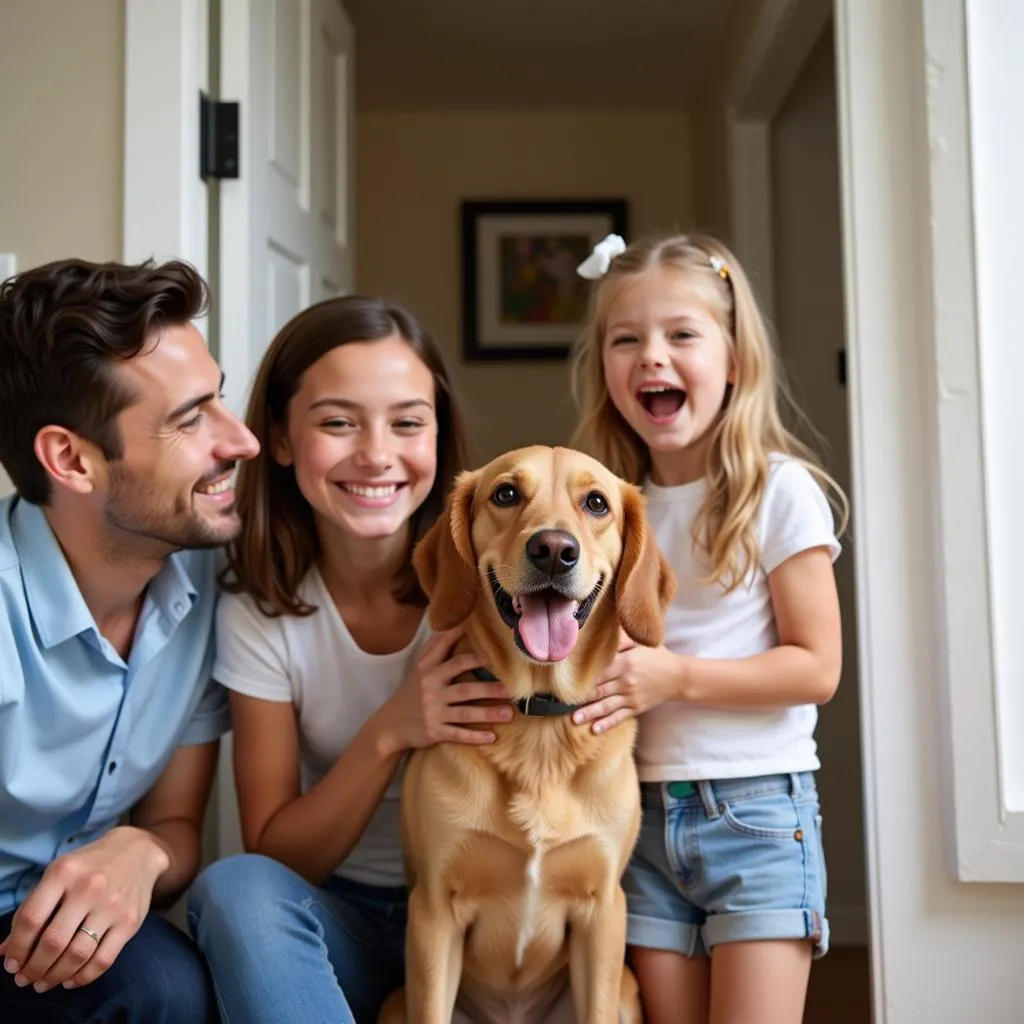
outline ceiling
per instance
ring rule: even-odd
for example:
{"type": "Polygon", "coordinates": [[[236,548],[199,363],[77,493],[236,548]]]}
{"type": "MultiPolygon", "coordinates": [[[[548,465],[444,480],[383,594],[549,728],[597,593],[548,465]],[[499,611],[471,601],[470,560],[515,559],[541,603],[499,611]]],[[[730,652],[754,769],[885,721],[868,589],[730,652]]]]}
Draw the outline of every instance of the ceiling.
{"type": "Polygon", "coordinates": [[[356,105],[362,111],[411,111],[428,109],[561,110],[649,110],[685,108],[703,88],[733,4],[733,0],[342,0],[356,30],[356,105]]]}

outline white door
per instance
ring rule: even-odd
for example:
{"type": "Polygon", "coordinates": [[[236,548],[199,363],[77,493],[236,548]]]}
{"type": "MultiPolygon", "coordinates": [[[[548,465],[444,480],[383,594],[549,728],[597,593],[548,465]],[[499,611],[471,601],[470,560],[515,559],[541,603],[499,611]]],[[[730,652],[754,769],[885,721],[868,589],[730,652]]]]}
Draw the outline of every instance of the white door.
{"type": "Polygon", "coordinates": [[[299,310],[328,296],[348,292],[352,287],[353,166],[354,117],[353,98],[354,35],[340,0],[221,0],[221,98],[240,101],[240,177],[220,182],[219,352],[229,400],[240,410],[261,355],[278,329],[299,310]]]}
{"type": "MultiPolygon", "coordinates": [[[[353,280],[353,153],[354,131],[353,78],[354,34],[340,0],[221,0],[220,97],[240,102],[239,178],[220,182],[219,251],[219,360],[225,373],[225,394],[232,408],[243,413],[257,364],[277,330],[300,310],[327,297],[351,291],[353,280]]],[[[228,736],[222,748],[216,807],[218,852],[221,857],[242,850],[231,760],[231,742],[228,736]]]]}

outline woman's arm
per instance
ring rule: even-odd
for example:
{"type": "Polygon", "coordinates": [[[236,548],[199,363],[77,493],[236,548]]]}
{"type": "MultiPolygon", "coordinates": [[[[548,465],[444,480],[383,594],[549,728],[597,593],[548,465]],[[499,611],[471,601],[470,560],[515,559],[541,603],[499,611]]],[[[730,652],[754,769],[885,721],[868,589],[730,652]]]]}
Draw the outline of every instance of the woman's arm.
{"type": "Polygon", "coordinates": [[[379,804],[401,757],[400,749],[384,753],[375,739],[374,730],[365,725],[325,776],[303,796],[300,792],[299,730],[293,705],[231,693],[234,739],[234,768],[245,849],[275,858],[317,885],[348,856],[379,804]]]}
{"type": "Polygon", "coordinates": [[[348,857],[380,803],[404,751],[444,740],[479,744],[493,741],[493,733],[465,728],[465,724],[505,721],[511,715],[508,707],[460,707],[464,701],[507,696],[500,683],[451,683],[453,678],[483,663],[475,654],[448,656],[461,633],[455,630],[428,640],[406,682],[363,726],[330,770],[305,795],[300,792],[300,734],[293,705],[231,693],[234,734],[234,765],[245,849],[275,858],[317,885],[348,857]]]}

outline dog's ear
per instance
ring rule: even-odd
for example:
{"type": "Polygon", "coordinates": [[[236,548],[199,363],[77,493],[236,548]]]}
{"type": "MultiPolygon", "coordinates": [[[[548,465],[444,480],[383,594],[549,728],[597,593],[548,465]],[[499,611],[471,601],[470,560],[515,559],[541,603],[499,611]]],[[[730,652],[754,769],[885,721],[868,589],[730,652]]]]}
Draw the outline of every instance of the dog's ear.
{"type": "Polygon", "coordinates": [[[624,484],[622,491],[624,514],[623,552],[615,581],[615,605],[620,624],[625,632],[635,643],[650,647],[660,646],[664,639],[663,614],[675,593],[677,583],[675,575],[656,543],[646,519],[644,497],[634,485],[624,484]]]}
{"type": "Polygon", "coordinates": [[[413,550],[413,564],[421,586],[430,601],[429,622],[435,630],[450,629],[464,621],[473,612],[480,586],[471,537],[472,504],[475,496],[478,473],[464,472],[457,477],[443,512],[413,550]]]}

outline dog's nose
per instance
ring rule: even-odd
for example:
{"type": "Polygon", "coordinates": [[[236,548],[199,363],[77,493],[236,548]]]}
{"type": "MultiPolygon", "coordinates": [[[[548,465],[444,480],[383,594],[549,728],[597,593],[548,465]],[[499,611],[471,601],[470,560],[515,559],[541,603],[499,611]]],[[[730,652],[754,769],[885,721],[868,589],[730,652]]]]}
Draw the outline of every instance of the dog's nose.
{"type": "Polygon", "coordinates": [[[577,540],[566,531],[549,529],[537,531],[528,540],[526,546],[526,554],[532,564],[538,569],[551,576],[563,574],[571,570],[578,562],[580,550],[577,540]]]}

